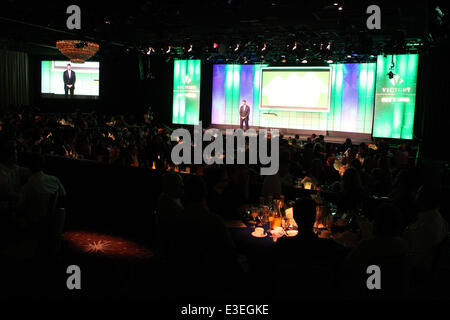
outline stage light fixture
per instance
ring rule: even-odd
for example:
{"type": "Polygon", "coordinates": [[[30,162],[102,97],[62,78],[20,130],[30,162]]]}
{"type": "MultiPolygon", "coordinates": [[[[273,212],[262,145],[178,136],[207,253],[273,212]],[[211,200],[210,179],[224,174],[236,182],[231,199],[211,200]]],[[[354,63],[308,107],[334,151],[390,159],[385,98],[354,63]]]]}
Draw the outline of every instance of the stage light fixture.
{"type": "Polygon", "coordinates": [[[392,55],[391,64],[389,69],[389,73],[388,71],[387,75],[389,79],[393,79],[395,75],[395,73],[393,71],[395,67],[394,59],[394,55],[392,55]]]}
{"type": "Polygon", "coordinates": [[[436,6],[435,10],[437,13],[436,19],[438,23],[438,24],[442,25],[443,23],[444,14],[440,8],[439,6],[436,6]]]}
{"type": "Polygon", "coordinates": [[[308,63],[308,60],[307,59],[304,59],[300,62],[304,64],[308,63]]]}
{"type": "Polygon", "coordinates": [[[267,51],[267,43],[263,43],[263,47],[261,49],[262,52],[267,51]]]}

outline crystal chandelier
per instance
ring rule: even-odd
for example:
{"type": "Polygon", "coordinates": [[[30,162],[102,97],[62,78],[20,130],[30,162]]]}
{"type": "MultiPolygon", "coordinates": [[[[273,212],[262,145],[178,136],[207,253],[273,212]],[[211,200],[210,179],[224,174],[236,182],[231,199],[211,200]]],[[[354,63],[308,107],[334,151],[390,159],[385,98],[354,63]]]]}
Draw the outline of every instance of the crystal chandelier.
{"type": "Polygon", "coordinates": [[[83,63],[91,57],[98,51],[99,47],[97,43],[85,41],[77,40],[61,40],[56,42],[56,45],[60,52],[62,53],[74,63],[83,63]]]}

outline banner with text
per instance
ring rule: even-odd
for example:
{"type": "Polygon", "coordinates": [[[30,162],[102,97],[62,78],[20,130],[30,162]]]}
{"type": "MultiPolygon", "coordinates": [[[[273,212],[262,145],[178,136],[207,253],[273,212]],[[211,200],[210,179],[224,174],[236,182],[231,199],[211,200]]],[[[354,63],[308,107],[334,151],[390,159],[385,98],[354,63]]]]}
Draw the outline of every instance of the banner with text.
{"type": "Polygon", "coordinates": [[[182,124],[195,125],[199,123],[200,88],[201,74],[201,60],[174,60],[174,74],[173,97],[173,115],[172,120],[173,124],[182,124]]]}
{"type": "Polygon", "coordinates": [[[390,138],[409,139],[413,138],[414,117],[415,109],[418,62],[418,54],[406,54],[404,55],[379,55],[377,59],[377,69],[373,134],[374,137],[390,138]]]}

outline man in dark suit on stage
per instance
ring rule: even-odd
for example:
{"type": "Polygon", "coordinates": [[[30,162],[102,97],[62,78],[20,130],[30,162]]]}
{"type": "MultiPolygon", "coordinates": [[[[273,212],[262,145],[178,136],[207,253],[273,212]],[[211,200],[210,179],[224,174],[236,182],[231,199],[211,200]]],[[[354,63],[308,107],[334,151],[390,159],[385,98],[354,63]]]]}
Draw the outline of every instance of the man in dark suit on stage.
{"type": "Polygon", "coordinates": [[[243,100],[243,104],[241,105],[239,110],[240,118],[240,128],[243,129],[243,125],[245,122],[245,129],[243,130],[248,130],[249,125],[248,124],[250,111],[250,107],[246,104],[246,100],[243,100]]]}
{"type": "Polygon", "coordinates": [[[71,98],[73,98],[75,86],[76,79],[76,75],[74,71],[71,70],[71,64],[69,64],[67,65],[67,69],[63,74],[64,86],[65,94],[65,98],[69,97],[68,96],[68,92],[70,89],[70,94],[71,98]]]}

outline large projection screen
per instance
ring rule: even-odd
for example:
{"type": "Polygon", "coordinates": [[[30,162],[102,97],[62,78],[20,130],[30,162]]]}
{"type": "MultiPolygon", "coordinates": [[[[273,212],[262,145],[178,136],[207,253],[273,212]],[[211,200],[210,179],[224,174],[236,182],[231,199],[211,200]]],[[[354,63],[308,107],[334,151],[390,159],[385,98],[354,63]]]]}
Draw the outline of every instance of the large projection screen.
{"type": "Polygon", "coordinates": [[[329,112],[330,108],[331,84],[331,76],[330,67],[271,67],[267,68],[262,68],[261,85],[261,109],[267,109],[293,111],[320,112],[329,112]]]}
{"type": "Polygon", "coordinates": [[[41,62],[41,91],[42,97],[49,98],[60,98],[65,96],[65,84],[63,76],[69,64],[71,65],[71,70],[75,76],[75,81],[73,93],[75,98],[86,98],[97,99],[99,96],[100,68],[100,62],[88,61],[84,63],[72,63],[69,61],[53,61],[45,60],[41,62]]]}
{"type": "Polygon", "coordinates": [[[260,108],[260,95],[261,73],[265,65],[254,65],[214,64],[213,69],[213,80],[211,124],[239,126],[239,108],[244,98],[250,107],[249,124],[253,126],[293,129],[350,132],[366,134],[372,134],[373,111],[375,87],[376,63],[350,63],[331,65],[331,98],[329,112],[314,112],[266,109],[260,108]]]}

